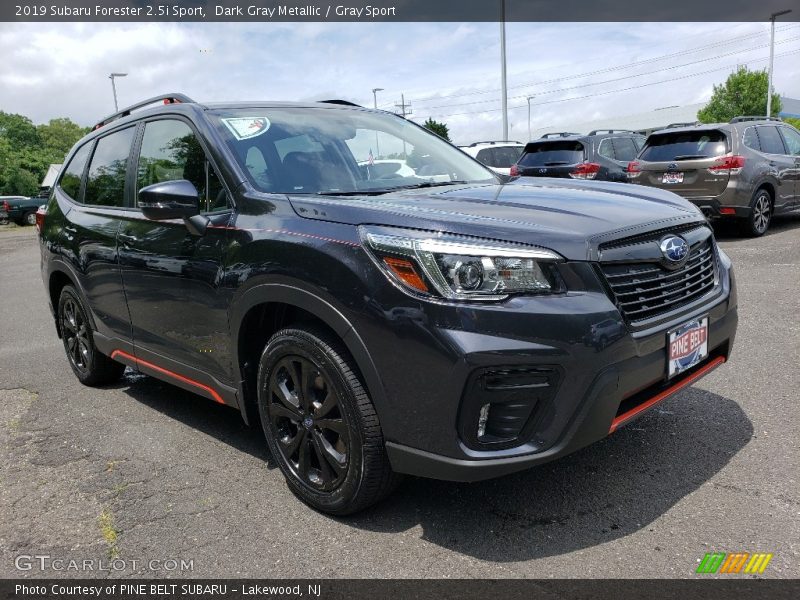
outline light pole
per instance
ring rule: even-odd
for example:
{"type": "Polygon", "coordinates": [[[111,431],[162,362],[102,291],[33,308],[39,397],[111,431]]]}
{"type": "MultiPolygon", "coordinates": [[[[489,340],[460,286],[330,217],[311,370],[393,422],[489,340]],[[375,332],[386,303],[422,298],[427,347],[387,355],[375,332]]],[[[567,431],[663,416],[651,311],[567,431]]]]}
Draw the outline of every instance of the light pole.
{"type": "Polygon", "coordinates": [[[772,13],[770,17],[771,23],[770,53],[768,75],[768,84],[767,105],[766,116],[771,117],[771,109],[773,88],[772,83],[773,74],[774,46],[775,22],[777,17],[785,15],[792,12],[790,9],[772,13]]]}
{"type": "MultiPolygon", "coordinates": [[[[377,111],[378,106],[377,105],[377,92],[384,91],[384,88],[373,88],[372,90],[374,102],[374,107],[377,111]]],[[[375,134],[376,146],[376,158],[380,154],[379,145],[378,131],[376,130],[375,134]]]]}
{"type": "Polygon", "coordinates": [[[115,84],[115,78],[119,77],[123,77],[127,76],[127,73],[112,73],[108,76],[111,79],[113,95],[114,98],[115,112],[118,112],[118,106],[116,89],[115,84]]]}
{"type": "Polygon", "coordinates": [[[507,98],[507,84],[506,61],[505,10],[505,0],[501,0],[501,75],[502,99],[503,141],[508,140],[508,121],[507,98]]]}
{"type": "Polygon", "coordinates": [[[527,96],[528,112],[528,140],[526,141],[530,142],[532,137],[531,132],[531,100],[536,96],[527,96]]]}

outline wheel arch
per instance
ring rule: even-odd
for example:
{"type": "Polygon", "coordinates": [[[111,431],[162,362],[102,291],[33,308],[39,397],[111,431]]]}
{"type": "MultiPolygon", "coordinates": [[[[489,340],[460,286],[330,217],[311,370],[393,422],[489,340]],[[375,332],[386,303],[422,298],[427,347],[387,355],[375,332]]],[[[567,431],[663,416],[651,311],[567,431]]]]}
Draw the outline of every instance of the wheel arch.
{"type": "Polygon", "coordinates": [[[386,397],[383,385],[365,344],[351,322],[335,304],[312,291],[288,283],[262,283],[248,289],[235,303],[230,316],[230,326],[232,334],[233,368],[237,375],[237,385],[242,416],[246,423],[258,422],[256,396],[256,379],[259,359],[269,337],[283,327],[298,322],[307,322],[328,331],[343,344],[349,353],[380,418],[386,405],[386,397]]]}
{"type": "Polygon", "coordinates": [[[58,336],[60,339],[62,334],[58,320],[58,306],[61,292],[66,285],[71,285],[79,295],[82,303],[87,309],[86,312],[92,329],[96,331],[94,319],[94,315],[87,301],[83,290],[78,282],[78,278],[73,274],[69,268],[59,261],[52,264],[48,277],[48,296],[51,304],[52,312],[58,336]]]}

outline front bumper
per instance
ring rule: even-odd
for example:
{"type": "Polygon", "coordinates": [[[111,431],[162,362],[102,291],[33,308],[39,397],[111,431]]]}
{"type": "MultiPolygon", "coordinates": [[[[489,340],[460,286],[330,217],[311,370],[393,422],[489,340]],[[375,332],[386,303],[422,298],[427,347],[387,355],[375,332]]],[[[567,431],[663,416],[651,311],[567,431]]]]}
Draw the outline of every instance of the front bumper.
{"type": "Polygon", "coordinates": [[[692,383],[727,360],[733,346],[737,325],[735,281],[727,258],[721,266],[719,286],[704,305],[671,316],[667,320],[645,330],[626,325],[620,336],[599,342],[590,336],[591,325],[621,317],[603,291],[587,289],[582,293],[558,298],[518,299],[517,305],[422,313],[421,309],[384,356],[380,343],[371,355],[390,394],[390,405],[379,411],[392,468],[399,472],[445,480],[474,481],[510,474],[563,456],[599,440],[692,383]],[[463,435],[463,413],[469,399],[471,377],[478,371],[489,369],[542,369],[559,371],[558,388],[535,409],[518,444],[492,449],[478,448],[463,435]],[[666,331],[695,317],[709,316],[708,359],[676,379],[666,381],[666,331]],[[398,356],[404,357],[398,369],[398,356]]]}

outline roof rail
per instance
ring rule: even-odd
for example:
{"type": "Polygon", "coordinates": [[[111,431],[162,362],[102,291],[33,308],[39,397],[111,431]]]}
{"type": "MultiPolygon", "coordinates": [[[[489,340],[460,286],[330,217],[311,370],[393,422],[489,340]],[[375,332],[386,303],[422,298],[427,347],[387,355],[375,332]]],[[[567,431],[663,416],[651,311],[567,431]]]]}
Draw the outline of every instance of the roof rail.
{"type": "Polygon", "coordinates": [[[522,143],[518,141],[512,140],[491,140],[487,141],[483,141],[475,142],[469,145],[469,147],[474,147],[481,144],[488,144],[492,145],[497,144],[503,144],[512,143],[522,145],[522,143]]]}
{"type": "Polygon", "coordinates": [[[777,121],[782,122],[782,119],[778,117],[756,116],[738,116],[733,118],[728,122],[732,123],[736,123],[750,121],[777,121]]]}
{"type": "Polygon", "coordinates": [[[163,102],[164,104],[185,103],[192,103],[196,102],[184,94],[176,93],[169,93],[147,99],[123,109],[107,117],[95,125],[92,130],[98,129],[116,120],[129,115],[133,111],[158,102],[163,102]]]}
{"type": "Polygon", "coordinates": [[[666,129],[688,127],[696,126],[701,124],[698,120],[693,122],[678,122],[667,125],[664,129],[666,129]]]}
{"type": "Polygon", "coordinates": [[[322,100],[318,102],[322,103],[333,104],[337,105],[352,106],[362,108],[362,106],[352,102],[346,100],[338,99],[330,99],[326,100],[322,100]]]}
{"type": "Polygon", "coordinates": [[[605,134],[626,133],[635,133],[631,130],[623,129],[597,129],[589,132],[588,135],[590,136],[600,134],[605,134]]]}
{"type": "Polygon", "coordinates": [[[546,139],[557,138],[582,135],[581,134],[572,132],[549,132],[551,133],[546,133],[542,135],[540,139],[546,139]]]}

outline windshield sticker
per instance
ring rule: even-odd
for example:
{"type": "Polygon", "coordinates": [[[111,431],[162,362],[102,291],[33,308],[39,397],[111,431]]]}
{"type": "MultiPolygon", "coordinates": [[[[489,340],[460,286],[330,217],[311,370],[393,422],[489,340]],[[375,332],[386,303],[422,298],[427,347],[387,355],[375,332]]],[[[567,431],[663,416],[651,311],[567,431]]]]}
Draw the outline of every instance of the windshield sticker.
{"type": "Polygon", "coordinates": [[[258,136],[266,132],[270,126],[270,122],[268,118],[264,117],[238,117],[234,118],[222,118],[221,120],[236,138],[238,140],[244,140],[258,136]]]}

